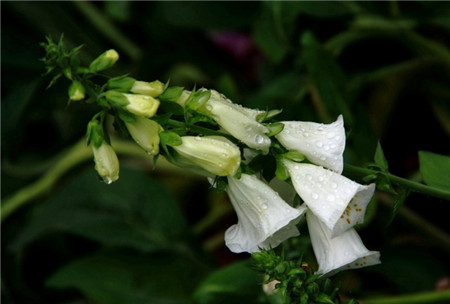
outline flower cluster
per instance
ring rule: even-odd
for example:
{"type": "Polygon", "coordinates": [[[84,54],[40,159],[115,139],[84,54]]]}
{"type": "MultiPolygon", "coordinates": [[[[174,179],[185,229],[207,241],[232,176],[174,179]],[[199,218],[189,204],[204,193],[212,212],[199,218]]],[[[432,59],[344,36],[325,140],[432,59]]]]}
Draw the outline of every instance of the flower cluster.
{"type": "Polygon", "coordinates": [[[288,238],[299,235],[297,225],[305,214],[316,258],[319,265],[318,274],[329,274],[345,268],[356,268],[379,263],[379,253],[366,249],[353,226],[363,222],[366,208],[375,190],[375,185],[360,185],[341,175],[343,168],[343,153],[345,146],[345,132],[342,115],[332,124],[294,121],[274,121],[273,117],[281,111],[264,111],[249,109],[234,103],[216,91],[203,89],[188,91],[181,87],[170,87],[158,81],[149,82],[139,81],[126,75],[111,78],[101,87],[93,84],[90,79],[98,73],[113,66],[119,57],[116,51],[108,50],[92,61],[88,67],[80,67],[75,57],[78,50],[66,52],[61,41],[58,45],[48,42],[45,62],[50,66],[48,71],[58,70],[72,82],[68,92],[71,103],[83,100],[96,103],[103,109],[89,122],[87,133],[88,143],[92,148],[97,172],[105,182],[110,183],[119,179],[119,162],[104,126],[104,117],[111,114],[114,118],[114,125],[119,132],[128,135],[149,154],[157,158],[160,154],[176,165],[208,177],[214,186],[221,187],[226,191],[236,212],[238,221],[225,231],[225,243],[232,252],[253,252],[275,247],[288,238]],[[271,181],[260,169],[253,169],[251,163],[259,157],[272,157],[276,163],[275,179],[271,181]],[[292,194],[301,197],[302,205],[293,207],[292,194]],[[71,60],[58,60],[61,55],[71,60]],[[178,121],[172,117],[182,117],[178,121]],[[286,195],[286,188],[291,194],[286,195]]]}

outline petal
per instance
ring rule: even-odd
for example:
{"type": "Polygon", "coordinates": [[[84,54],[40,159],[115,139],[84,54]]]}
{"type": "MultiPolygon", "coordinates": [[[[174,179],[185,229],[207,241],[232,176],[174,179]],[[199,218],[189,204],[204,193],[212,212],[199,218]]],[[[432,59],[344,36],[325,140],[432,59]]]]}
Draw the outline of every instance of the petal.
{"type": "Polygon", "coordinates": [[[363,222],[365,210],[367,205],[370,201],[375,188],[373,184],[368,186],[361,185],[341,175],[334,172],[315,165],[302,163],[295,163],[291,161],[285,160],[283,162],[288,170],[294,187],[299,195],[311,211],[333,232],[333,236],[337,235],[359,223],[363,222]]]}
{"type": "Polygon", "coordinates": [[[268,128],[259,123],[255,120],[260,111],[248,109],[236,104],[231,103],[230,101],[223,97],[215,91],[211,91],[212,94],[205,107],[215,121],[226,131],[244,143],[251,148],[261,150],[265,153],[267,153],[271,143],[271,139],[264,134],[269,132],[268,128]]]}
{"type": "Polygon", "coordinates": [[[298,151],[305,155],[311,162],[332,170],[336,172],[341,173],[343,169],[343,152],[345,148],[345,131],[341,114],[334,123],[328,124],[323,124],[311,122],[291,121],[282,122],[284,125],[284,130],[275,136],[286,149],[298,151]]]}
{"type": "Polygon", "coordinates": [[[353,229],[348,230],[344,233],[334,238],[331,237],[331,231],[309,210],[306,214],[308,227],[314,252],[319,265],[317,273],[330,275],[344,269],[359,268],[381,263],[379,259],[380,255],[378,251],[370,251],[365,247],[356,231],[353,229]]]}
{"type": "Polygon", "coordinates": [[[298,235],[298,231],[295,225],[300,219],[302,212],[291,207],[283,201],[279,195],[266,184],[253,175],[242,174],[240,179],[228,177],[228,181],[229,185],[227,191],[238,217],[238,223],[230,227],[225,233],[225,241],[228,248],[233,252],[255,252],[259,251],[259,247],[266,248],[275,247],[288,238],[298,235]]]}

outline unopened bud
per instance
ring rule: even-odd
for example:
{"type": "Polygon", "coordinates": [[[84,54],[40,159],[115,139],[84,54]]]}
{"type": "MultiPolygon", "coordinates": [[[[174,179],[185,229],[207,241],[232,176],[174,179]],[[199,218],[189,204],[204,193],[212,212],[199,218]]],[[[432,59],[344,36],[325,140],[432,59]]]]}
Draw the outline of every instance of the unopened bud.
{"type": "Polygon", "coordinates": [[[161,95],[164,90],[164,84],[157,80],[156,81],[150,82],[139,81],[135,81],[130,91],[133,93],[151,96],[152,97],[156,97],[160,95],[161,95]]]}
{"type": "Polygon", "coordinates": [[[68,90],[68,93],[70,100],[74,101],[78,101],[84,99],[85,97],[85,90],[84,86],[78,81],[77,80],[73,81],[68,90]]]}
{"type": "Polygon", "coordinates": [[[222,176],[235,175],[240,165],[241,159],[239,148],[230,141],[224,137],[218,136],[206,136],[202,137],[198,136],[182,136],[182,144],[173,147],[178,153],[177,162],[180,166],[184,166],[198,172],[201,172],[195,168],[200,168],[204,170],[206,175],[215,175],[222,176]]]}
{"type": "Polygon", "coordinates": [[[99,175],[105,183],[109,184],[115,181],[119,178],[119,162],[116,154],[114,150],[110,145],[104,142],[97,148],[93,144],[92,146],[94,157],[95,164],[95,168],[99,175]]]}
{"type": "Polygon", "coordinates": [[[107,91],[105,94],[106,99],[123,107],[129,112],[138,116],[151,117],[155,115],[160,103],[159,101],[150,96],[143,95],[137,94],[128,94],[122,93],[115,91],[107,91]]]}
{"type": "Polygon", "coordinates": [[[119,54],[115,50],[111,49],[111,50],[106,51],[99,56],[95,59],[93,60],[89,66],[89,70],[92,72],[97,72],[105,70],[111,67],[116,63],[119,58],[119,54]]]}
{"type": "Polygon", "coordinates": [[[143,148],[146,152],[152,155],[157,155],[159,152],[159,148],[160,138],[159,133],[163,130],[161,126],[156,122],[152,120],[146,118],[140,117],[136,117],[135,121],[131,122],[125,122],[127,128],[130,134],[137,144],[143,148]]]}

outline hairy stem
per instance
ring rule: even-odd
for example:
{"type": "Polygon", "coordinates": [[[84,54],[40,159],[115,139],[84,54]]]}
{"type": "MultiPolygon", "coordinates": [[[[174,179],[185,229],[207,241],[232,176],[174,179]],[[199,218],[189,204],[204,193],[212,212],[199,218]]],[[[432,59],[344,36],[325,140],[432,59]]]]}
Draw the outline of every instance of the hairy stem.
{"type": "Polygon", "coordinates": [[[450,300],[450,290],[443,291],[437,291],[418,293],[411,294],[393,297],[385,297],[379,298],[358,300],[360,304],[418,304],[435,303],[439,302],[442,303],[450,300]]]}
{"type": "MultiPolygon", "coordinates": [[[[419,183],[403,178],[388,173],[387,175],[390,181],[395,184],[402,186],[412,191],[433,196],[436,197],[447,200],[450,200],[450,192],[445,190],[429,186],[419,183]]],[[[373,175],[377,173],[378,171],[370,169],[355,166],[351,165],[345,164],[344,169],[345,172],[358,175],[362,177],[364,176],[373,175]]]]}

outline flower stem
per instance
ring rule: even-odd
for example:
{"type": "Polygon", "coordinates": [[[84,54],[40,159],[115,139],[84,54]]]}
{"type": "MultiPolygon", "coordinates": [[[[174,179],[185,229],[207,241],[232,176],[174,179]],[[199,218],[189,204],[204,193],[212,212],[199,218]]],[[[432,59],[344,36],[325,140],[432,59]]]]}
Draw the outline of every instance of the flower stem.
{"type": "MultiPolygon", "coordinates": [[[[67,151],[40,179],[25,187],[3,200],[1,207],[1,222],[18,209],[37,198],[48,193],[54,186],[62,176],[77,166],[87,161],[92,159],[92,151],[86,144],[85,138],[78,142],[67,151]]],[[[113,139],[112,141],[112,145],[118,154],[134,157],[144,157],[151,161],[151,157],[136,145],[133,143],[125,140],[113,139]]],[[[158,167],[165,166],[173,167],[161,158],[158,162],[158,167]]]]}
{"type": "Polygon", "coordinates": [[[405,295],[394,297],[389,297],[360,300],[359,301],[360,304],[420,304],[442,302],[442,303],[446,300],[450,300],[450,290],[446,290],[444,291],[437,291],[417,293],[405,295]]]}
{"type": "MultiPolygon", "coordinates": [[[[387,173],[387,176],[391,182],[400,186],[406,187],[412,191],[433,196],[436,197],[447,200],[450,200],[450,192],[445,190],[426,185],[419,183],[387,173]]],[[[362,176],[375,175],[378,171],[346,164],[345,163],[344,170],[345,172],[362,176]]]]}

